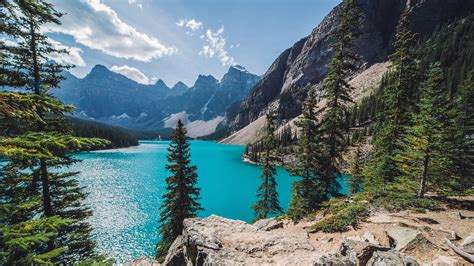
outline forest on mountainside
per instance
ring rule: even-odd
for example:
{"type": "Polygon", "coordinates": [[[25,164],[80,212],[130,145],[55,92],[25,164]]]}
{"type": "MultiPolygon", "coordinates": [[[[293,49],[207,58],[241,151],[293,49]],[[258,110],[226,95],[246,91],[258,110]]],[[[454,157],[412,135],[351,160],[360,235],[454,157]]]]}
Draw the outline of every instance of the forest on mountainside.
{"type": "Polygon", "coordinates": [[[70,117],[71,127],[73,131],[75,136],[80,137],[92,138],[92,137],[105,139],[110,141],[110,144],[103,148],[118,148],[134,146],[138,146],[138,136],[129,130],[124,129],[111,126],[99,123],[93,121],[89,121],[70,117]]]}

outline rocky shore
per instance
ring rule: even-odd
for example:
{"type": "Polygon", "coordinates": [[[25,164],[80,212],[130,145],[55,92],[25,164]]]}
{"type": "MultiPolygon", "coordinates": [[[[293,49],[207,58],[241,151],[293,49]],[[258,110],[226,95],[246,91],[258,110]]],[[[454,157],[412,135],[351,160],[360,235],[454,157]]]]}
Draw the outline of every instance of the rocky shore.
{"type": "MultiPolygon", "coordinates": [[[[213,215],[205,218],[185,219],[183,234],[175,240],[163,265],[472,265],[474,261],[474,201],[468,200],[457,206],[447,206],[447,210],[436,212],[416,213],[407,211],[392,213],[381,211],[373,211],[370,217],[357,227],[343,233],[310,232],[309,228],[315,221],[306,221],[295,224],[285,219],[265,219],[252,224],[213,215]]],[[[142,258],[127,265],[160,265],[155,261],[142,258]]]]}

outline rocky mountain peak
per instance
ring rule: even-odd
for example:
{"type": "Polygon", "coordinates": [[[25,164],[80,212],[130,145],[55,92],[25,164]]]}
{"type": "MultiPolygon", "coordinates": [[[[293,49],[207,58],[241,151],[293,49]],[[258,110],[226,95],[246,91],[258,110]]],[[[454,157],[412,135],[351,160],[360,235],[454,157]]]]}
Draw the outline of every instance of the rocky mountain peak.
{"type": "Polygon", "coordinates": [[[208,85],[214,86],[219,82],[216,78],[211,75],[199,75],[193,87],[194,89],[205,86],[210,86],[208,85]]]}

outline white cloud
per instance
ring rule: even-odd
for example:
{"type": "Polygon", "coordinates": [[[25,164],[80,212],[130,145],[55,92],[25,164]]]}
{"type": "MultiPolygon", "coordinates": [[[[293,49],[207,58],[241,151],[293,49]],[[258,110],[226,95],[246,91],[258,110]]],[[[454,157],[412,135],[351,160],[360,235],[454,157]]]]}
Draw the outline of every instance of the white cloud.
{"type": "Polygon", "coordinates": [[[148,85],[156,83],[157,79],[156,77],[150,78],[149,79],[146,75],[136,68],[126,65],[122,65],[124,66],[113,66],[110,70],[117,73],[121,74],[139,83],[143,84],[148,85]]]}
{"type": "Polygon", "coordinates": [[[69,52],[68,54],[64,53],[54,53],[48,54],[48,58],[62,64],[73,64],[73,65],[82,67],[86,65],[81,55],[83,51],[79,48],[77,47],[67,46],[59,42],[52,39],[49,39],[50,43],[51,43],[53,48],[56,49],[61,50],[65,49],[69,52]]]}
{"type": "Polygon", "coordinates": [[[72,35],[75,39],[75,41],[90,48],[99,50],[106,54],[116,57],[141,61],[148,62],[153,59],[171,55],[177,53],[177,48],[173,46],[166,46],[159,40],[144,33],[139,32],[138,30],[122,21],[114,10],[99,0],[71,1],[60,1],[58,0],[54,2],[59,11],[66,13],[61,20],[63,25],[47,25],[43,30],[47,32],[57,32],[72,35]]]}
{"type": "Polygon", "coordinates": [[[128,3],[132,5],[136,5],[137,6],[141,9],[143,8],[142,4],[138,3],[137,4],[137,0],[128,0],[128,3]]]}
{"type": "Polygon", "coordinates": [[[217,32],[213,32],[208,29],[205,36],[207,45],[203,46],[199,54],[207,58],[212,58],[215,56],[220,60],[223,66],[234,65],[236,60],[231,56],[229,54],[225,47],[226,43],[226,38],[224,34],[224,26],[222,26],[217,32]]]}
{"type": "Polygon", "coordinates": [[[192,30],[192,31],[196,31],[202,29],[203,25],[203,23],[194,19],[189,20],[185,19],[180,19],[177,23],[176,21],[176,25],[180,27],[186,27],[192,30]]]}

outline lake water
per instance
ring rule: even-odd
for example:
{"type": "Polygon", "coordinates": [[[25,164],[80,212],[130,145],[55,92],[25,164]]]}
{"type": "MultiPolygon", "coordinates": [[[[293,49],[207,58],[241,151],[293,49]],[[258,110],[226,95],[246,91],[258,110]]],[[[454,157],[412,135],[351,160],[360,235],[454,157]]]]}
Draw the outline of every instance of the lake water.
{"type": "MultiPolygon", "coordinates": [[[[81,184],[89,195],[86,202],[93,210],[93,216],[90,221],[94,229],[94,236],[99,251],[122,262],[129,261],[142,255],[153,257],[155,245],[158,241],[157,228],[157,221],[159,217],[159,208],[162,203],[161,195],[165,192],[165,179],[167,175],[164,167],[166,163],[166,153],[169,142],[163,141],[145,141],[139,146],[130,148],[84,153],[79,153],[76,158],[83,160],[71,168],[82,172],[79,176],[81,184]]],[[[191,145],[192,161],[198,168],[198,185],[201,189],[201,206],[206,209],[198,215],[204,217],[214,214],[234,219],[249,221],[253,220],[253,211],[250,206],[255,202],[256,189],[260,183],[260,167],[241,162],[241,158],[244,150],[244,146],[223,145],[212,142],[198,141],[193,141],[191,145]]],[[[290,198],[291,183],[294,179],[283,168],[279,168],[277,179],[281,205],[286,209],[290,198]]]]}
{"type": "MultiPolygon", "coordinates": [[[[140,146],[122,149],[83,153],[75,156],[83,161],[70,168],[81,172],[79,179],[86,192],[89,194],[86,203],[93,211],[93,217],[89,220],[94,229],[93,233],[96,241],[98,251],[121,262],[126,262],[143,255],[154,258],[154,247],[158,240],[157,229],[159,214],[159,208],[163,202],[161,196],[165,191],[165,179],[168,175],[165,171],[166,155],[169,142],[165,141],[142,141],[140,146]]],[[[198,167],[198,185],[201,189],[201,206],[206,209],[200,213],[199,217],[205,217],[211,214],[219,215],[227,218],[238,219],[250,222],[253,218],[253,211],[250,206],[255,202],[256,190],[260,183],[260,167],[240,161],[244,151],[244,146],[223,145],[212,142],[200,141],[191,141],[192,163],[198,167]]],[[[277,179],[281,206],[286,210],[290,199],[291,183],[296,179],[290,176],[283,168],[279,167],[277,179]]]]}

